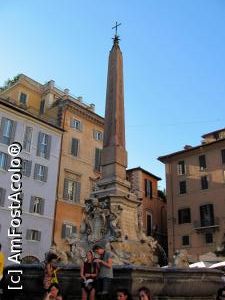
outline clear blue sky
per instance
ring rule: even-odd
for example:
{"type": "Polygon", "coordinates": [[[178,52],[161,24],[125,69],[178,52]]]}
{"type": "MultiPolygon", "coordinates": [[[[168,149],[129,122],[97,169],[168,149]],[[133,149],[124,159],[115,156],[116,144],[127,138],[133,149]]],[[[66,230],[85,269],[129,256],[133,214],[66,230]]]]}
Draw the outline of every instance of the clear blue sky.
{"type": "MultiPolygon", "coordinates": [[[[126,133],[129,167],[140,166],[165,179],[164,165],[157,161],[158,156],[181,150],[185,144],[199,145],[202,134],[225,127],[224,117],[225,113],[225,0],[90,0],[10,0],[1,2],[0,10],[1,45],[0,50],[0,84],[19,73],[23,73],[42,83],[53,78],[60,89],[69,88],[72,94],[83,97],[86,103],[95,103],[97,113],[104,114],[108,54],[111,47],[113,32],[111,28],[116,21],[121,22],[119,33],[121,40],[120,44],[124,59],[125,98],[126,118],[126,133]]],[[[164,180],[159,185],[164,188],[164,180]]]]}

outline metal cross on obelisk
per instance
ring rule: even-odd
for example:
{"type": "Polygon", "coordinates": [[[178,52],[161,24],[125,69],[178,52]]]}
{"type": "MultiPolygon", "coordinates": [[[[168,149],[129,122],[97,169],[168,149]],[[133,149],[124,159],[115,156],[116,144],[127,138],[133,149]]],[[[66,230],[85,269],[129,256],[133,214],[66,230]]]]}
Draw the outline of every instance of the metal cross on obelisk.
{"type": "Polygon", "coordinates": [[[114,29],[115,27],[115,36],[117,36],[117,27],[121,25],[121,23],[118,24],[116,21],[116,25],[113,27],[111,28],[114,29]]]}

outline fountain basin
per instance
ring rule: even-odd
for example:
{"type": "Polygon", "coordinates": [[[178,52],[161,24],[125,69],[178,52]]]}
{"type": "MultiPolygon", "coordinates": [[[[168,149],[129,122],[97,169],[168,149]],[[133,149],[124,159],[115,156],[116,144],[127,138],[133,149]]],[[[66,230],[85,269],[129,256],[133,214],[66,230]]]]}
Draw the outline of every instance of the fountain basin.
{"type": "MultiPolygon", "coordinates": [[[[148,287],[151,291],[154,299],[169,299],[210,300],[214,300],[218,289],[224,285],[222,278],[224,272],[205,268],[192,269],[172,268],[150,268],[131,265],[125,265],[121,266],[114,266],[114,276],[112,294],[113,296],[117,288],[126,288],[130,290],[134,299],[138,299],[137,294],[138,289],[142,286],[148,287]]],[[[38,300],[42,300],[43,296],[42,284],[44,272],[43,265],[40,264],[36,265],[29,265],[11,266],[4,269],[4,277],[2,282],[3,292],[2,300],[23,300],[27,299],[38,300]],[[18,270],[22,270],[23,274],[21,278],[21,282],[23,286],[23,290],[8,290],[7,286],[11,282],[8,275],[8,270],[18,270]]],[[[81,299],[81,291],[80,284],[79,267],[74,265],[63,266],[58,273],[58,276],[64,300],[70,300],[81,299]]]]}

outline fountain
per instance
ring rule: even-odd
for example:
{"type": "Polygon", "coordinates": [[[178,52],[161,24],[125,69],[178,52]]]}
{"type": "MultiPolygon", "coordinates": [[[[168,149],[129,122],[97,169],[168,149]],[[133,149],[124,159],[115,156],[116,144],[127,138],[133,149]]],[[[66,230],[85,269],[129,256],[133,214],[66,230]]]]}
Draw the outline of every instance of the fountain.
{"type": "MultiPolygon", "coordinates": [[[[137,300],[137,290],[142,286],[149,287],[155,299],[213,300],[217,291],[222,285],[222,272],[209,269],[195,269],[183,268],[182,264],[177,267],[159,268],[156,252],[161,248],[154,239],[145,235],[142,227],[141,203],[130,189],[130,184],[126,179],[127,155],[125,147],[124,104],[123,89],[123,65],[122,55],[119,45],[119,38],[116,34],[113,40],[113,46],[110,52],[109,58],[106,103],[104,136],[102,158],[102,177],[96,184],[94,191],[90,194],[90,198],[85,200],[85,206],[79,236],[71,236],[68,240],[71,250],[69,258],[73,263],[61,266],[61,270],[58,273],[59,281],[62,288],[64,300],[80,299],[81,295],[79,269],[79,265],[88,249],[92,248],[97,242],[114,253],[114,278],[112,295],[118,287],[128,288],[132,293],[133,297],[137,300]]],[[[23,273],[21,281],[23,285],[23,290],[11,290],[7,288],[9,280],[8,270],[18,270],[18,266],[9,267],[5,269],[3,284],[3,299],[10,300],[21,300],[25,299],[40,300],[43,296],[41,289],[43,277],[43,265],[19,265],[23,273]]],[[[55,249],[51,249],[55,252],[65,261],[65,254],[55,249]]]]}

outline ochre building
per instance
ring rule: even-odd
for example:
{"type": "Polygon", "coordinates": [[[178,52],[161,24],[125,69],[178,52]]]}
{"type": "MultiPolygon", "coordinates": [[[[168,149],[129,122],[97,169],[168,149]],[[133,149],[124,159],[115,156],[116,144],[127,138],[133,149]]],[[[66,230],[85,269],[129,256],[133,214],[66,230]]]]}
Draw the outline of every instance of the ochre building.
{"type": "Polygon", "coordinates": [[[194,147],[188,145],[182,150],[174,153],[159,157],[159,160],[165,164],[166,172],[167,204],[168,228],[168,239],[169,257],[171,261],[176,250],[186,249],[189,255],[190,261],[198,261],[201,255],[211,252],[219,254],[224,252],[225,239],[225,142],[225,128],[203,135],[202,144],[194,147]]]}

